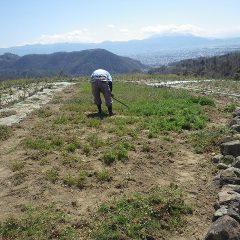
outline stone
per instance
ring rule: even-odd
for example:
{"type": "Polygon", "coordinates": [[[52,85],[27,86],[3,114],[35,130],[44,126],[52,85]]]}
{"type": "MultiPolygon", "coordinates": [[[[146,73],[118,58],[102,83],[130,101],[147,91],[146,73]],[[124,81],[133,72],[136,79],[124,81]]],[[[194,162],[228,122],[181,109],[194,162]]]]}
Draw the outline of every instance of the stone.
{"type": "Polygon", "coordinates": [[[232,167],[230,167],[226,169],[221,172],[220,177],[240,177],[240,169],[238,168],[232,167]]]}
{"type": "Polygon", "coordinates": [[[237,116],[231,120],[230,125],[231,126],[236,124],[240,124],[240,116],[237,116]]]}
{"type": "Polygon", "coordinates": [[[239,133],[240,133],[240,124],[235,124],[231,126],[231,129],[239,133]]]}
{"type": "Polygon", "coordinates": [[[227,142],[234,141],[234,138],[231,136],[226,136],[222,139],[221,143],[226,143],[227,142]]]}
{"type": "Polygon", "coordinates": [[[207,233],[204,238],[204,240],[239,240],[240,238],[240,225],[236,220],[231,217],[227,215],[224,215],[224,216],[217,219],[210,227],[207,233]]]}
{"type": "Polygon", "coordinates": [[[236,157],[240,156],[240,140],[234,140],[236,141],[232,141],[224,143],[223,142],[220,146],[221,152],[223,155],[231,155],[235,157],[236,157]]]}
{"type": "Polygon", "coordinates": [[[235,159],[235,157],[231,155],[225,155],[222,160],[223,163],[228,164],[232,164],[232,163],[235,159]]]}
{"type": "Polygon", "coordinates": [[[219,163],[217,166],[219,170],[220,169],[221,170],[229,168],[229,165],[227,165],[223,163],[219,163]]]}
{"type": "Polygon", "coordinates": [[[236,158],[235,159],[232,163],[232,167],[239,168],[240,170],[240,156],[236,158]]]}
{"type": "Polygon", "coordinates": [[[240,107],[237,107],[233,113],[233,117],[240,116],[240,107]]]}
{"type": "Polygon", "coordinates": [[[238,203],[239,205],[240,201],[240,194],[234,191],[222,191],[218,193],[218,202],[221,207],[223,205],[227,206],[231,206],[232,203],[238,203]]]}
{"type": "Polygon", "coordinates": [[[218,155],[213,156],[212,161],[214,163],[218,163],[223,159],[223,155],[222,154],[218,154],[218,155]]]}
{"type": "MultiPolygon", "coordinates": [[[[212,186],[215,187],[220,187],[224,185],[224,183],[220,177],[221,176],[217,176],[213,178],[212,182],[212,186]]],[[[225,184],[227,184],[226,182],[225,184]]]]}
{"type": "Polygon", "coordinates": [[[227,184],[240,185],[240,178],[238,177],[217,177],[219,178],[215,178],[215,182],[217,186],[223,186],[227,184]]]}
{"type": "Polygon", "coordinates": [[[234,192],[240,193],[240,185],[226,184],[228,185],[224,185],[222,188],[222,191],[236,191],[234,192]]]}
{"type": "Polygon", "coordinates": [[[240,133],[235,133],[233,136],[234,140],[240,140],[240,133]]]}
{"type": "Polygon", "coordinates": [[[222,206],[214,213],[213,217],[213,221],[215,221],[219,218],[225,215],[227,215],[231,217],[237,221],[239,224],[240,222],[240,215],[237,213],[238,209],[234,209],[233,207],[223,206],[222,206]]]}

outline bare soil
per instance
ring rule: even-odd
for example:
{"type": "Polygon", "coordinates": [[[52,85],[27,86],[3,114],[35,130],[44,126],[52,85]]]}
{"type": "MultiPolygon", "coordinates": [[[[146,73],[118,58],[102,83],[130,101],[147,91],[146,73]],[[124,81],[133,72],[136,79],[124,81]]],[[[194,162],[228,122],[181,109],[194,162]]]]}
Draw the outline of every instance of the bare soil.
{"type": "MultiPolygon", "coordinates": [[[[217,189],[212,185],[212,178],[216,175],[216,170],[210,160],[211,155],[196,154],[193,149],[189,140],[189,132],[171,133],[166,138],[162,137],[155,139],[144,138],[135,142],[136,150],[129,152],[129,159],[126,163],[118,162],[113,166],[109,167],[105,167],[111,172],[112,177],[112,181],[108,182],[99,182],[94,175],[94,172],[103,168],[103,164],[97,157],[91,156],[91,158],[79,152],[79,157],[81,160],[81,169],[85,169],[90,173],[88,177],[86,187],[79,189],[74,187],[70,188],[65,186],[60,182],[54,184],[48,181],[44,177],[46,172],[51,166],[59,167],[60,172],[68,169],[59,165],[61,156],[53,151],[48,158],[51,159],[52,165],[44,164],[34,155],[34,151],[26,150],[22,145],[22,140],[30,134],[37,130],[35,125],[39,122],[39,118],[33,112],[28,117],[19,124],[13,127],[14,134],[7,140],[1,143],[0,148],[0,220],[3,220],[12,215],[16,216],[20,214],[23,205],[31,203],[35,205],[49,203],[53,202],[55,205],[68,213],[79,228],[82,233],[82,239],[87,239],[86,227],[92,214],[99,204],[115,196],[119,196],[133,192],[138,192],[147,193],[154,187],[168,185],[173,182],[183,189],[184,195],[184,199],[193,207],[193,214],[187,218],[187,227],[181,233],[168,239],[177,240],[182,240],[201,239],[211,222],[213,211],[213,203],[215,202],[217,189]],[[13,163],[19,161],[24,162],[24,168],[20,171],[12,171],[11,167],[13,163]],[[149,151],[143,151],[142,147],[143,142],[149,145],[149,151]]],[[[227,124],[228,120],[228,116],[219,112],[218,107],[228,99],[226,98],[222,100],[218,99],[216,108],[213,112],[209,112],[210,120],[209,124],[220,125],[227,124]]],[[[57,93],[58,99],[69,99],[77,89],[77,85],[69,87],[61,93],[57,93]]],[[[51,102],[46,105],[54,112],[58,112],[61,106],[61,100],[58,104],[51,102]]],[[[67,131],[67,129],[59,129],[59,131],[67,131]]],[[[115,118],[121,117],[116,115],[115,118]]]]}

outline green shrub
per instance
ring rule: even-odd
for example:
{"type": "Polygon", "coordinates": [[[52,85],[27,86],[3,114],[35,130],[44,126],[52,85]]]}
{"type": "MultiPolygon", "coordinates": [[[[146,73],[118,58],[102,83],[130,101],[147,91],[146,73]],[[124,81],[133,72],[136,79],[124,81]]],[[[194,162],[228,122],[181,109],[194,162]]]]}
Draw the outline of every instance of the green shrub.
{"type": "Polygon", "coordinates": [[[116,154],[112,151],[108,151],[104,153],[103,159],[105,164],[110,165],[115,162],[116,158],[117,158],[116,154]]]}
{"type": "Polygon", "coordinates": [[[212,98],[204,96],[191,96],[190,99],[191,102],[199,104],[203,106],[207,105],[210,106],[215,106],[214,100],[212,98]]]}

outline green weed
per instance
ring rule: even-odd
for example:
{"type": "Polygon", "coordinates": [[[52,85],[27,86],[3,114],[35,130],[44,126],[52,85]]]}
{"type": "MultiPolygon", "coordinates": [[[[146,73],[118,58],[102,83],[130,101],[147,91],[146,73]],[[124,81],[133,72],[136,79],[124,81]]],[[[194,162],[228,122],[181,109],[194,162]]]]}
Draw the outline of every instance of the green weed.
{"type": "Polygon", "coordinates": [[[118,148],[116,152],[117,159],[121,161],[124,161],[128,159],[128,153],[127,149],[126,149],[122,146],[118,147],[118,148]]]}
{"type": "Polygon", "coordinates": [[[204,106],[206,105],[211,106],[215,106],[214,100],[212,98],[204,96],[192,96],[191,95],[190,100],[192,103],[196,103],[201,105],[204,106]]]}
{"type": "Polygon", "coordinates": [[[46,171],[46,179],[51,182],[54,183],[56,183],[59,179],[59,173],[58,169],[54,168],[52,168],[46,171]]]}
{"type": "Polygon", "coordinates": [[[86,182],[87,178],[87,175],[85,171],[81,171],[76,175],[74,175],[68,174],[64,176],[63,181],[64,184],[70,187],[75,186],[81,189],[85,187],[86,182]]]}
{"type": "Polygon", "coordinates": [[[110,175],[109,171],[105,169],[105,170],[100,171],[96,172],[96,174],[97,180],[102,182],[107,181],[107,182],[111,181],[112,177],[110,175]]]}
{"type": "Polygon", "coordinates": [[[216,150],[224,136],[226,136],[226,135],[229,131],[230,130],[225,127],[214,127],[210,129],[200,130],[198,131],[192,135],[192,141],[191,141],[195,151],[197,153],[212,152],[210,151],[216,150]]]}
{"type": "Polygon", "coordinates": [[[84,171],[80,171],[77,176],[76,179],[76,186],[81,189],[85,187],[86,182],[87,178],[87,173],[84,171]]]}
{"type": "Polygon", "coordinates": [[[234,103],[228,103],[223,107],[223,111],[226,112],[232,113],[236,108],[238,106],[234,103]]]}
{"type": "Polygon", "coordinates": [[[0,141],[2,141],[6,140],[12,135],[12,131],[11,127],[2,125],[0,125],[0,141]]]}
{"type": "Polygon", "coordinates": [[[69,116],[64,115],[60,115],[58,116],[54,119],[54,123],[57,124],[68,124],[70,122],[69,119],[70,121],[69,116]]]}
{"type": "Polygon", "coordinates": [[[183,227],[182,215],[192,213],[191,208],[184,203],[181,192],[177,187],[172,185],[172,186],[163,189],[159,189],[148,195],[136,194],[111,201],[101,205],[98,210],[94,223],[92,235],[93,239],[105,240],[114,239],[149,239],[151,238],[160,239],[159,236],[163,236],[166,231],[176,230],[183,227]]]}
{"type": "Polygon", "coordinates": [[[65,148],[68,152],[74,152],[78,147],[79,146],[73,143],[70,143],[66,145],[65,148]]]}
{"type": "Polygon", "coordinates": [[[71,175],[72,174],[68,174],[64,176],[63,179],[63,183],[68,186],[70,187],[76,185],[76,180],[75,176],[71,175]]]}
{"type": "Polygon", "coordinates": [[[0,236],[5,239],[26,240],[37,239],[39,240],[50,239],[73,240],[78,239],[76,231],[70,224],[68,221],[67,215],[62,211],[57,209],[52,206],[30,207],[29,206],[24,209],[24,211],[19,218],[15,218],[11,217],[4,221],[0,225],[0,236]]]}
{"type": "Polygon", "coordinates": [[[81,163],[81,160],[79,156],[76,156],[68,152],[63,152],[62,155],[62,161],[63,165],[68,166],[74,168],[79,164],[81,163]]]}
{"type": "Polygon", "coordinates": [[[41,107],[38,111],[37,109],[37,116],[43,118],[49,117],[55,113],[51,110],[51,108],[47,106],[48,107],[42,108],[41,107]]]}
{"type": "Polygon", "coordinates": [[[116,152],[110,151],[106,151],[103,156],[103,160],[106,165],[110,165],[115,162],[115,161],[117,158],[116,154],[114,153],[116,152]]]}
{"type": "Polygon", "coordinates": [[[105,143],[105,141],[99,137],[98,138],[97,134],[91,134],[91,135],[87,137],[87,141],[91,144],[92,147],[97,148],[98,148],[104,145],[105,143]]]}
{"type": "Polygon", "coordinates": [[[27,137],[23,142],[26,147],[37,150],[50,150],[51,148],[52,147],[50,142],[44,139],[39,138],[37,139],[29,137],[27,137]]]}
{"type": "Polygon", "coordinates": [[[86,143],[87,144],[84,144],[82,148],[84,153],[84,154],[88,156],[90,154],[92,147],[91,148],[90,144],[86,143]]]}

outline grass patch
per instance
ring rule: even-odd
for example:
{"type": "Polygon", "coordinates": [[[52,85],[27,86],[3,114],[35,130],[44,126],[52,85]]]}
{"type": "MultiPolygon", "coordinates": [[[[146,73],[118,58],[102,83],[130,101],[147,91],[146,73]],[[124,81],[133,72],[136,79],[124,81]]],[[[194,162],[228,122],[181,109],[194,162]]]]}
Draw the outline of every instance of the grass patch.
{"type": "Polygon", "coordinates": [[[56,168],[52,168],[46,171],[46,179],[51,182],[54,183],[56,183],[59,179],[59,173],[57,169],[56,168]]]}
{"type": "Polygon", "coordinates": [[[97,134],[91,134],[91,135],[87,137],[87,140],[90,144],[92,146],[95,148],[98,148],[104,145],[105,143],[105,141],[99,137],[97,136],[95,135],[97,134]]]}
{"type": "Polygon", "coordinates": [[[2,125],[0,125],[0,141],[2,141],[6,140],[12,135],[12,131],[11,127],[2,125]]]}
{"type": "Polygon", "coordinates": [[[69,152],[73,152],[80,146],[74,143],[68,143],[70,144],[66,144],[65,149],[69,152]]]}
{"type": "Polygon", "coordinates": [[[41,108],[38,110],[37,111],[37,116],[41,118],[46,118],[52,116],[54,113],[52,109],[51,111],[51,109],[48,105],[47,107],[41,108]]]}
{"type": "Polygon", "coordinates": [[[232,113],[234,110],[235,112],[235,110],[237,106],[235,103],[228,103],[223,107],[223,111],[225,112],[232,113]]]}
{"type": "Polygon", "coordinates": [[[70,187],[75,186],[81,189],[85,187],[86,182],[87,178],[87,173],[85,171],[81,171],[76,175],[68,174],[64,176],[63,181],[64,184],[70,187]]]}
{"type": "Polygon", "coordinates": [[[219,147],[219,143],[220,144],[222,139],[226,136],[229,131],[230,130],[225,127],[214,127],[210,129],[206,129],[198,131],[192,135],[192,145],[194,148],[195,152],[200,154],[203,153],[207,152],[211,152],[215,150],[219,147]]]}
{"type": "Polygon", "coordinates": [[[96,214],[96,217],[94,221],[93,231],[92,235],[93,239],[103,240],[124,239],[160,239],[164,236],[165,230],[169,231],[178,229],[183,227],[182,215],[187,214],[192,212],[190,207],[185,204],[183,200],[181,191],[174,185],[171,185],[170,187],[159,189],[148,195],[136,194],[107,202],[107,203],[100,206],[96,214]]]}
{"type": "Polygon", "coordinates": [[[117,158],[116,154],[114,153],[116,152],[110,151],[109,150],[105,152],[103,156],[103,160],[106,165],[110,165],[114,163],[117,158]]]}
{"type": "Polygon", "coordinates": [[[35,138],[28,137],[23,141],[25,142],[23,142],[25,146],[31,149],[40,150],[50,150],[51,148],[52,147],[50,142],[44,139],[40,138],[35,139],[35,138]]]}
{"type": "Polygon", "coordinates": [[[102,182],[106,181],[108,182],[112,180],[112,178],[108,170],[104,169],[104,170],[96,172],[96,174],[97,180],[102,182]]]}
{"type": "Polygon", "coordinates": [[[51,206],[46,206],[42,207],[26,207],[21,217],[17,218],[12,217],[6,220],[0,224],[0,236],[4,239],[26,240],[35,239],[41,240],[48,239],[52,239],[71,240],[78,239],[77,236],[76,230],[68,223],[68,219],[66,214],[62,211],[58,210],[51,206]]]}
{"type": "Polygon", "coordinates": [[[62,155],[62,161],[63,165],[68,166],[74,168],[81,163],[81,159],[78,154],[77,156],[76,156],[68,152],[63,152],[62,155]]]}
{"type": "Polygon", "coordinates": [[[58,116],[54,119],[54,123],[57,124],[68,124],[70,121],[69,116],[64,115],[60,115],[58,116]]]}

